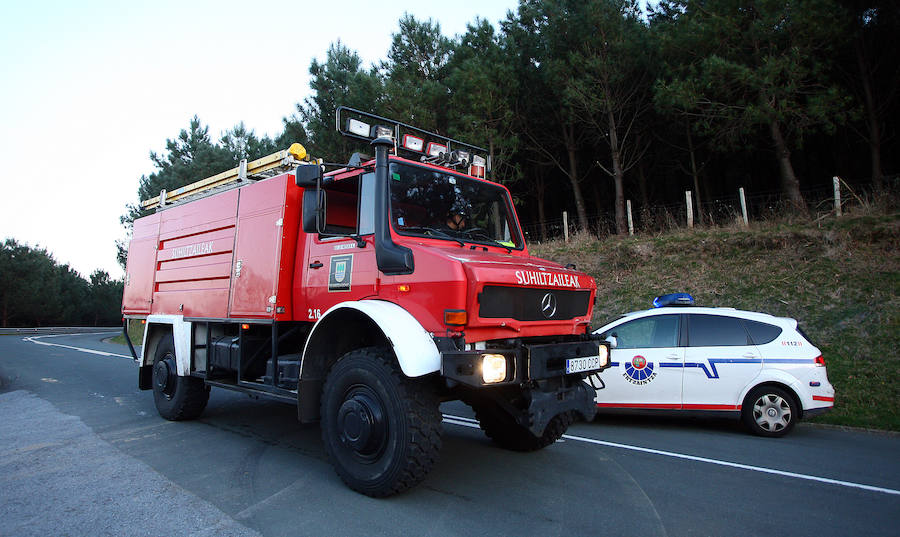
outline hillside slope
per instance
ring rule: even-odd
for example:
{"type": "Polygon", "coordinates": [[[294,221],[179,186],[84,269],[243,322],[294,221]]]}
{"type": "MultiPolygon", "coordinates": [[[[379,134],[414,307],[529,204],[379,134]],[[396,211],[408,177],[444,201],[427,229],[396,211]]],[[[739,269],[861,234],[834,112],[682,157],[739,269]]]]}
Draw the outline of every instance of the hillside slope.
{"type": "Polygon", "coordinates": [[[757,224],[746,230],[736,228],[671,232],[655,236],[597,238],[581,234],[569,242],[555,241],[531,246],[532,253],[564,264],[572,262],[598,280],[598,297],[593,326],[597,326],[623,312],[649,308],[654,295],[682,291],[693,294],[698,305],[734,307],[796,318],[826,358],[829,378],[836,390],[835,410],[815,420],[828,423],[896,430],[900,430],[900,248],[900,213],[887,216],[846,217],[813,224],[757,224]]]}

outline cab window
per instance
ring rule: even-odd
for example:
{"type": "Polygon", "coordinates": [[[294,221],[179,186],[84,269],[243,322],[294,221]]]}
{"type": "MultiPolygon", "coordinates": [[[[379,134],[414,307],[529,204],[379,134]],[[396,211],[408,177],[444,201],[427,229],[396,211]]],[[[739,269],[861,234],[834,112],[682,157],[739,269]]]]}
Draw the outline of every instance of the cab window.
{"type": "Polygon", "coordinates": [[[322,235],[349,235],[354,234],[365,235],[374,233],[374,173],[367,173],[327,183],[323,187],[325,199],[325,222],[322,235]]]}
{"type": "Polygon", "coordinates": [[[343,235],[356,233],[357,228],[359,176],[333,181],[324,186],[326,204],[324,234],[338,234],[343,235]]]}
{"type": "Polygon", "coordinates": [[[614,335],[617,341],[616,348],[621,349],[646,348],[658,348],[677,347],[680,322],[680,315],[656,315],[633,320],[613,328],[601,335],[602,339],[614,335]]]}
{"type": "Polygon", "coordinates": [[[736,346],[752,344],[740,318],[699,314],[690,314],[688,328],[688,344],[692,347],[719,346],[736,346]]]}

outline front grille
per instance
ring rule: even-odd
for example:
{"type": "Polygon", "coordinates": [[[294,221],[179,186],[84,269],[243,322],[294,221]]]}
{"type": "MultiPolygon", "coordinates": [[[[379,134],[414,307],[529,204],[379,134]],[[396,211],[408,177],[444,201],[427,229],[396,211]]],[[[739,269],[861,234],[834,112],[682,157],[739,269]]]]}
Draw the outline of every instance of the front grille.
{"type": "Polygon", "coordinates": [[[564,320],[586,315],[589,307],[590,290],[570,290],[529,288],[498,286],[485,286],[478,298],[480,306],[479,313],[480,318],[510,318],[521,321],[564,320]]]}

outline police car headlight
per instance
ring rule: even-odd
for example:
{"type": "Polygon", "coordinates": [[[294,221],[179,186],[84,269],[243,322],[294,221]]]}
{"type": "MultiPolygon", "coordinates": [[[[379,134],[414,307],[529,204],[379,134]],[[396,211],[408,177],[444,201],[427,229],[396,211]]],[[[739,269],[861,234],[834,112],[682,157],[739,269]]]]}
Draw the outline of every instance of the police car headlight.
{"type": "Polygon", "coordinates": [[[501,382],[505,380],[507,376],[507,361],[505,356],[498,354],[484,354],[482,358],[482,379],[485,384],[489,384],[501,382]]]}

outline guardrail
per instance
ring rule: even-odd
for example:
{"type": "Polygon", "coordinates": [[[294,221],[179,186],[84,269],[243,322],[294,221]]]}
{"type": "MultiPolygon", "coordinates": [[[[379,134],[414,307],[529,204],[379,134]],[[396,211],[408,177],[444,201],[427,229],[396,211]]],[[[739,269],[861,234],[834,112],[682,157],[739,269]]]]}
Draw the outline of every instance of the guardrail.
{"type": "Polygon", "coordinates": [[[123,327],[34,327],[32,328],[0,328],[0,335],[20,335],[43,334],[74,334],[88,332],[106,331],[115,332],[121,332],[123,327]]]}

